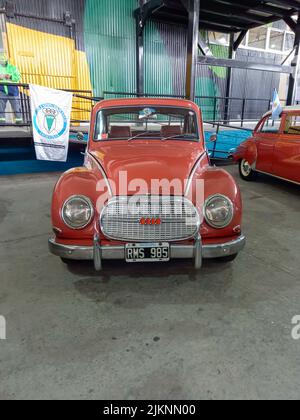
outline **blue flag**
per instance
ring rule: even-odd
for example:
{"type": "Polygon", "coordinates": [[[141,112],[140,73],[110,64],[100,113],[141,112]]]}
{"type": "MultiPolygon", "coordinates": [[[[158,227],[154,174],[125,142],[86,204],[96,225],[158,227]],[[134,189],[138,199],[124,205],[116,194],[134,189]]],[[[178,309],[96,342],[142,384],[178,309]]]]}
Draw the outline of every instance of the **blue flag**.
{"type": "Polygon", "coordinates": [[[272,107],[272,116],[273,120],[278,119],[283,111],[278,93],[276,89],[275,88],[274,93],[272,107]]]}

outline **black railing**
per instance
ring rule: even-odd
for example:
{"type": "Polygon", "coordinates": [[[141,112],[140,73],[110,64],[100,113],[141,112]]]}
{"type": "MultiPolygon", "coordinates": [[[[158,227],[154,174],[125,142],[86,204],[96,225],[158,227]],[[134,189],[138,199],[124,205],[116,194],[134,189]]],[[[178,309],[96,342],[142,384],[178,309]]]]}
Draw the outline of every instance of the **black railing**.
{"type": "MultiPolygon", "coordinates": [[[[25,127],[29,127],[32,125],[30,101],[30,90],[28,84],[15,84],[9,83],[5,84],[1,83],[2,87],[6,86],[9,90],[10,87],[17,87],[19,92],[17,96],[7,95],[2,89],[0,93],[0,127],[15,127],[16,125],[25,127]],[[8,103],[10,103],[11,110],[7,110],[8,103]]],[[[95,103],[103,99],[103,98],[94,97],[92,91],[82,90],[78,90],[62,89],[62,90],[73,93],[72,113],[71,120],[72,124],[88,123],[90,120],[90,113],[95,103]]]]}
{"type": "MultiPolygon", "coordinates": [[[[208,121],[228,124],[230,122],[238,122],[242,128],[246,122],[259,121],[263,114],[271,109],[271,99],[251,98],[228,97],[216,96],[195,96],[195,102],[201,109],[204,120],[208,121]]],[[[148,98],[152,97],[160,98],[164,97],[166,98],[185,99],[185,96],[168,94],[152,94],[146,93],[142,95],[130,92],[120,92],[104,91],[104,99],[117,98],[127,98],[144,97],[148,98]]],[[[286,101],[283,99],[282,104],[284,105],[286,101]]]]}
{"type": "Polygon", "coordinates": [[[213,122],[207,122],[206,120],[205,125],[211,125],[212,127],[211,131],[206,130],[206,134],[207,136],[206,140],[211,159],[216,160],[222,161],[230,159],[237,146],[243,141],[252,135],[253,131],[252,129],[239,127],[236,126],[213,122]],[[210,142],[209,139],[212,133],[216,138],[215,142],[210,142]]]}
{"type": "Polygon", "coordinates": [[[260,120],[260,119],[264,113],[271,109],[271,100],[269,99],[248,98],[226,97],[196,96],[195,101],[201,109],[204,119],[208,121],[228,124],[230,122],[235,122],[239,123],[240,127],[244,127],[245,122],[251,122],[260,120]]]}
{"type": "MultiPolygon", "coordinates": [[[[271,99],[246,98],[213,96],[195,96],[195,103],[201,108],[204,120],[216,123],[221,123],[238,122],[242,128],[246,121],[258,121],[264,113],[268,111],[271,107],[271,99]]],[[[71,123],[88,123],[90,119],[90,113],[95,103],[103,99],[116,98],[154,97],[159,98],[171,98],[184,99],[184,95],[160,94],[152,94],[146,93],[142,95],[130,92],[118,92],[104,91],[104,97],[94,97],[92,91],[62,89],[74,94],[71,123]]],[[[9,101],[13,110],[7,112],[7,106],[0,118],[0,125],[11,127],[15,126],[17,122],[22,126],[31,126],[30,93],[28,84],[11,84],[7,83],[6,87],[17,86],[19,90],[19,95],[7,97],[4,93],[0,96],[0,101],[9,101]],[[15,120],[16,114],[21,113],[21,118],[15,120]]],[[[283,105],[286,102],[282,101],[283,105]]]]}

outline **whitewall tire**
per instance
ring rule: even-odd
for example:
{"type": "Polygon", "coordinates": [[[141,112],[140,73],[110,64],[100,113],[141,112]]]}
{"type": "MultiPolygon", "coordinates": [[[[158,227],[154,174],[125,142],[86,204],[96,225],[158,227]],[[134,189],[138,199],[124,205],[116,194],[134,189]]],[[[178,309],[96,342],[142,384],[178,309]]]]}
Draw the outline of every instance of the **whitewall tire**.
{"type": "Polygon", "coordinates": [[[254,171],[253,170],[250,164],[246,159],[242,159],[239,163],[239,169],[240,175],[243,180],[250,181],[254,180],[256,176],[256,172],[254,171]]]}

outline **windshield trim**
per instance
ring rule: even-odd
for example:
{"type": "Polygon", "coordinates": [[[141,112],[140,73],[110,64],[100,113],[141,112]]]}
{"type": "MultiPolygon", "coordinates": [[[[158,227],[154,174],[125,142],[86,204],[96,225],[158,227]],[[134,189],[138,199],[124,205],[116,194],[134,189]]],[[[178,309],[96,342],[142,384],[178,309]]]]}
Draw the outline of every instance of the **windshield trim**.
{"type": "MultiPolygon", "coordinates": [[[[189,107],[184,107],[165,105],[157,105],[158,107],[163,108],[187,110],[194,112],[196,119],[197,139],[191,139],[187,140],[181,139],[171,139],[167,141],[179,141],[188,142],[201,143],[201,133],[200,129],[201,125],[196,111],[189,107]]],[[[98,117],[99,113],[103,111],[103,110],[107,110],[120,109],[120,106],[114,106],[112,107],[108,107],[100,109],[97,112],[94,125],[93,136],[93,142],[98,143],[110,142],[115,141],[129,141],[123,138],[109,139],[100,139],[100,140],[96,138],[96,133],[98,117]]],[[[151,106],[146,104],[142,104],[140,105],[130,105],[126,106],[126,109],[132,108],[147,107],[151,106]]],[[[140,140],[162,140],[163,137],[158,136],[153,138],[146,138],[140,137],[140,140]]],[[[153,106],[155,105],[150,105],[153,106]]]]}

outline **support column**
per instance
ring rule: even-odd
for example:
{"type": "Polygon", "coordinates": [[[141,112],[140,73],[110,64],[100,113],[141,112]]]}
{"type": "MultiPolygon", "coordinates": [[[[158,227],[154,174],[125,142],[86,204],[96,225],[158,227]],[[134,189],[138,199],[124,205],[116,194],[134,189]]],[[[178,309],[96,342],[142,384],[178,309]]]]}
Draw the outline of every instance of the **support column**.
{"type": "Polygon", "coordinates": [[[199,30],[200,3],[200,0],[189,0],[188,25],[187,55],[186,76],[186,98],[191,100],[195,100],[196,74],[197,70],[198,52],[199,30]]]}
{"type": "Polygon", "coordinates": [[[8,55],[9,55],[7,39],[7,29],[6,25],[8,17],[13,18],[15,17],[15,7],[13,3],[7,1],[4,5],[0,10],[0,52],[4,52],[8,55]]]}
{"type": "Polygon", "coordinates": [[[293,105],[295,101],[297,85],[297,77],[299,76],[300,58],[300,17],[298,14],[298,18],[295,30],[295,41],[294,46],[295,52],[295,56],[291,65],[292,65],[293,69],[293,73],[291,75],[290,73],[289,82],[287,100],[287,105],[293,105]]]}
{"type": "Polygon", "coordinates": [[[142,12],[143,0],[140,0],[140,13],[136,13],[136,88],[138,96],[144,96],[144,21],[142,12]]]}
{"type": "MultiPolygon", "coordinates": [[[[232,69],[230,66],[227,70],[226,94],[225,102],[224,115],[224,123],[227,124],[230,116],[229,113],[230,107],[230,103],[231,85],[232,73],[232,69]]],[[[229,55],[229,59],[235,59],[236,53],[234,50],[234,33],[230,34],[229,55]]]]}

